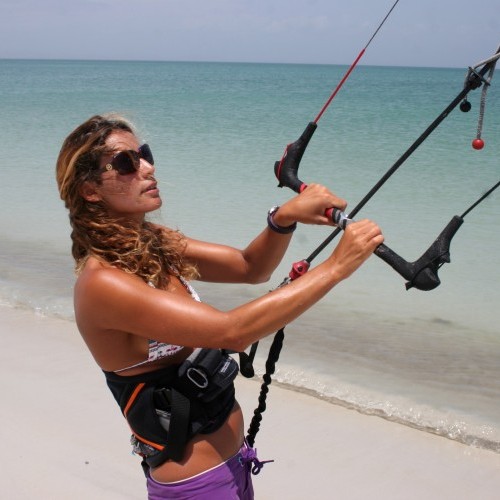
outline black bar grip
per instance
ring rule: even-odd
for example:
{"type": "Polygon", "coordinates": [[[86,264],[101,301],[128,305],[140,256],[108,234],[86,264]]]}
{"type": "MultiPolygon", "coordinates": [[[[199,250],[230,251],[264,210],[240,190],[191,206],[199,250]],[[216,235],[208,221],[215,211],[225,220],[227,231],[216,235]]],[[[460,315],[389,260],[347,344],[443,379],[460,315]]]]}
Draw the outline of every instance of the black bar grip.
{"type": "MultiPolygon", "coordinates": [[[[438,274],[439,268],[445,263],[450,263],[450,244],[453,237],[463,223],[463,218],[455,215],[429,248],[424,253],[420,258],[413,262],[408,262],[396,253],[386,245],[382,244],[375,249],[374,253],[407,280],[406,287],[407,290],[413,287],[425,291],[432,290],[441,284],[438,274]]],[[[337,209],[331,209],[331,217],[334,223],[343,229],[354,220],[348,218],[343,212],[337,209]]]]}
{"type": "Polygon", "coordinates": [[[385,245],[381,245],[375,250],[375,254],[381,258],[407,280],[406,287],[407,290],[413,287],[426,291],[436,288],[440,283],[438,272],[439,268],[445,263],[450,263],[450,246],[451,240],[463,223],[463,218],[459,216],[454,216],[433,243],[424,253],[420,258],[413,262],[407,262],[385,245]]]}
{"type": "Polygon", "coordinates": [[[413,287],[421,290],[428,291],[433,289],[440,285],[440,280],[437,274],[437,269],[435,270],[429,267],[428,263],[418,270],[417,262],[410,263],[397,254],[386,245],[382,243],[374,252],[376,255],[389,265],[404,278],[408,280],[406,284],[406,289],[413,287]]]}
{"type": "Polygon", "coordinates": [[[275,174],[279,182],[278,187],[288,187],[299,194],[303,190],[305,185],[298,177],[298,169],[305,150],[309,142],[317,127],[317,123],[309,122],[302,134],[296,141],[288,145],[280,161],[275,162],[274,169],[275,174]]]}

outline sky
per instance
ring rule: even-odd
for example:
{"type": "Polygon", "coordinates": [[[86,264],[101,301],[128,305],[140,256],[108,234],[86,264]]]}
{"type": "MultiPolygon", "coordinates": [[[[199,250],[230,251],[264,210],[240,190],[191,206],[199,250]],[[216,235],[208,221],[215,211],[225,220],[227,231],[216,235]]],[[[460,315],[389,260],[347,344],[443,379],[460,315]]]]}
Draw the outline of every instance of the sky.
{"type": "MultiPolygon", "coordinates": [[[[0,0],[0,58],[197,61],[338,64],[350,64],[366,44],[396,0],[181,0],[0,0]]],[[[361,64],[401,66],[468,67],[492,55],[500,45],[500,0],[400,0],[363,57],[361,64]]]]}

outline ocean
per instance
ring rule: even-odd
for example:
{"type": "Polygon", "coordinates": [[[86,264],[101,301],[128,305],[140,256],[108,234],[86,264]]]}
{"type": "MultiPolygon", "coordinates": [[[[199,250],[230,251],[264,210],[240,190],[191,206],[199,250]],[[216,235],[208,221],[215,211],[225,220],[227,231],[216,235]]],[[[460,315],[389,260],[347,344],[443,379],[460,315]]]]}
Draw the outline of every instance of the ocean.
{"type": "MultiPolygon", "coordinates": [[[[182,230],[188,236],[243,247],[265,226],[266,210],[292,196],[292,192],[279,188],[272,169],[287,144],[295,140],[320,109],[348,67],[329,65],[92,61],[0,60],[0,132],[3,146],[0,151],[0,304],[73,320],[72,289],[74,281],[67,214],[57,192],[54,173],[56,156],[67,133],[94,113],[120,112],[132,120],[153,150],[164,206],[152,219],[182,230]]],[[[440,269],[441,285],[433,291],[405,290],[404,280],[376,256],[298,320],[288,326],[275,380],[297,391],[305,391],[318,398],[463,442],[500,452],[500,230],[500,189],[470,213],[451,243],[451,262],[440,269]]],[[[443,68],[377,67],[359,65],[323,116],[304,156],[299,173],[303,181],[323,183],[348,201],[351,209],[462,89],[467,69],[443,68]]],[[[476,152],[470,145],[476,135],[480,90],[469,93],[472,110],[465,114],[456,109],[392,177],[357,216],[375,219],[383,229],[387,244],[410,262],[419,258],[454,215],[460,215],[500,177],[500,88],[494,78],[487,99],[483,134],[485,149],[476,152]]],[[[227,310],[263,294],[281,284],[294,262],[307,257],[332,231],[327,227],[300,227],[284,260],[269,283],[253,286],[194,283],[205,301],[227,310]]],[[[255,366],[261,375],[271,340],[261,341],[255,366]]],[[[334,248],[336,240],[313,261],[313,265],[334,248]]],[[[271,389],[267,411],[273,410],[271,389]]]]}

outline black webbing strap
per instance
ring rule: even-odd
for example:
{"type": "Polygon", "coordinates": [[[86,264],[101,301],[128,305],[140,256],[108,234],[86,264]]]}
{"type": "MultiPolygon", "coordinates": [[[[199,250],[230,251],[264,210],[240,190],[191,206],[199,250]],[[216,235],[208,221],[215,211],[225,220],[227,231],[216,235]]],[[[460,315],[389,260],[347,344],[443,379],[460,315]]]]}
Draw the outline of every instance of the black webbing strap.
{"type": "MultiPolygon", "coordinates": [[[[256,341],[256,342],[252,344],[249,354],[245,352],[238,352],[240,361],[239,366],[240,372],[244,377],[248,378],[252,378],[255,374],[253,363],[256,353],[259,342],[260,341],[256,341]]],[[[232,351],[225,351],[230,353],[232,351]]]]}
{"type": "Polygon", "coordinates": [[[168,459],[179,461],[182,459],[188,438],[191,405],[189,399],[175,389],[171,389],[170,393],[171,407],[172,408],[168,435],[168,442],[163,451],[145,459],[150,467],[155,467],[160,465],[168,459]]]}

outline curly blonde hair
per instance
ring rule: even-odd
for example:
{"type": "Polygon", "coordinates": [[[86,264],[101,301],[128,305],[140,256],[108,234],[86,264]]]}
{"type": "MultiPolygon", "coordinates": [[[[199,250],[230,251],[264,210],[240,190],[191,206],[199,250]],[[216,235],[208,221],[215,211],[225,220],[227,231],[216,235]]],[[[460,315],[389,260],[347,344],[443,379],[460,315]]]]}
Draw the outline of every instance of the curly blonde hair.
{"type": "Polygon", "coordinates": [[[105,141],[114,131],[125,131],[135,134],[134,127],[120,115],[96,115],[87,120],[68,135],[63,144],[57,160],[56,175],[60,196],[69,212],[70,223],[72,228],[72,254],[75,260],[77,273],[82,269],[88,257],[93,256],[128,273],[141,277],[146,283],[150,283],[159,288],[165,288],[172,273],[190,279],[197,276],[196,268],[184,259],[185,239],[180,232],[164,228],[145,221],[140,223],[130,220],[118,220],[110,216],[104,202],[88,202],[81,194],[82,185],[87,181],[101,183],[99,164],[102,155],[109,152],[105,141]]]}

